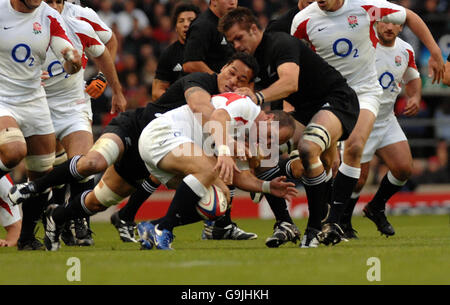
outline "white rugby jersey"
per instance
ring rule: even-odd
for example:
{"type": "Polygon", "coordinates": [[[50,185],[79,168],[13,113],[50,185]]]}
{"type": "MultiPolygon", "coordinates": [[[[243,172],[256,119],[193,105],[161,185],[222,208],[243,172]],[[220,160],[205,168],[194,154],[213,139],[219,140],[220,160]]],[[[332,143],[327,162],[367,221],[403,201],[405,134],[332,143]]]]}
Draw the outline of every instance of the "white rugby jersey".
{"type": "Polygon", "coordinates": [[[309,42],[313,50],[341,73],[346,78],[348,83],[357,94],[370,92],[374,91],[381,95],[380,88],[376,79],[375,56],[375,48],[378,42],[374,26],[375,21],[379,20],[396,23],[404,23],[406,19],[406,10],[402,7],[383,0],[344,0],[343,6],[335,12],[321,11],[316,1],[301,11],[294,17],[291,28],[291,35],[309,42]]]}
{"type": "MultiPolygon", "coordinates": [[[[212,97],[211,102],[215,109],[223,109],[227,111],[231,118],[230,125],[230,130],[237,131],[244,131],[240,128],[250,127],[254,122],[261,110],[249,97],[240,95],[235,93],[222,93],[212,97]]],[[[209,135],[203,134],[203,130],[199,120],[201,117],[201,113],[195,116],[188,105],[185,105],[167,112],[162,115],[169,118],[180,128],[186,132],[183,134],[191,134],[195,143],[201,147],[204,140],[206,139],[203,137],[209,135]]],[[[241,134],[235,134],[231,136],[241,136],[241,134]]]]}
{"type": "Polygon", "coordinates": [[[112,31],[99,17],[95,11],[90,8],[70,3],[67,0],[64,4],[64,8],[61,14],[63,16],[73,17],[89,23],[93,29],[94,29],[101,41],[105,44],[109,41],[112,35],[112,31]]]}
{"type": "Polygon", "coordinates": [[[84,90],[84,80],[83,75],[88,59],[86,54],[91,57],[97,57],[103,54],[105,47],[91,26],[87,23],[78,19],[64,16],[68,36],[82,57],[82,69],[75,74],[70,75],[65,72],[62,64],[50,49],[47,53],[47,59],[42,69],[49,73],[50,78],[44,81],[45,85],[45,90],[47,95],[50,108],[77,100],[84,100],[88,98],[84,90]],[[53,97],[59,97],[56,99],[53,97]]]}
{"type": "Polygon", "coordinates": [[[401,86],[402,82],[405,84],[414,79],[420,78],[415,61],[415,54],[411,45],[397,37],[394,46],[389,47],[378,44],[376,50],[376,65],[379,82],[383,89],[383,93],[379,110],[377,121],[386,119],[393,111],[397,96],[401,91],[401,86]]]}
{"type": "Polygon", "coordinates": [[[45,96],[45,93],[41,85],[41,66],[45,63],[47,49],[50,47],[55,54],[59,57],[60,62],[64,62],[61,52],[64,48],[73,46],[66,34],[65,26],[62,18],[57,11],[53,9],[43,2],[31,13],[22,13],[15,10],[11,5],[9,0],[0,0],[0,100],[7,103],[13,103],[24,102],[45,96]]]}

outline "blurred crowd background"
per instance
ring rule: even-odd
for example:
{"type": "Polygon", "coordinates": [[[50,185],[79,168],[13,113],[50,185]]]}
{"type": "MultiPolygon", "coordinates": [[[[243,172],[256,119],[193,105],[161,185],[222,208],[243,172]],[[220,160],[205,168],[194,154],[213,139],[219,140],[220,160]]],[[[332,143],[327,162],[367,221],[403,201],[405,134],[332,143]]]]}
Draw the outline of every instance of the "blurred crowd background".
{"type": "MultiPolygon", "coordinates": [[[[107,0],[81,0],[81,5],[94,9],[105,23],[112,28],[119,42],[119,48],[115,63],[128,103],[128,109],[145,106],[151,99],[151,88],[160,54],[170,44],[176,40],[176,35],[172,27],[171,18],[172,9],[179,1],[190,2],[196,5],[203,11],[208,7],[209,0],[107,0]]],[[[423,79],[423,99],[420,113],[414,118],[403,117],[401,113],[406,101],[400,96],[395,109],[401,124],[409,140],[414,158],[414,175],[405,187],[405,191],[413,191],[419,184],[434,183],[450,183],[450,167],[448,161],[448,153],[450,145],[450,88],[443,85],[432,84],[428,76],[427,63],[430,54],[406,26],[400,36],[412,45],[416,54],[416,61],[423,79]]],[[[450,7],[449,0],[403,0],[392,1],[411,9],[421,16],[428,26],[440,47],[445,60],[450,52],[450,7]]],[[[275,18],[297,4],[297,0],[239,0],[239,5],[251,8],[258,17],[261,25],[265,27],[271,19],[275,18]]],[[[94,131],[97,137],[112,117],[109,113],[111,93],[108,89],[100,98],[92,102],[94,117],[94,131]]],[[[370,180],[371,184],[378,184],[387,169],[375,158],[373,162],[370,180]]],[[[88,65],[86,80],[97,73],[93,65],[88,65]]],[[[21,177],[16,177],[16,182],[21,177]]]]}

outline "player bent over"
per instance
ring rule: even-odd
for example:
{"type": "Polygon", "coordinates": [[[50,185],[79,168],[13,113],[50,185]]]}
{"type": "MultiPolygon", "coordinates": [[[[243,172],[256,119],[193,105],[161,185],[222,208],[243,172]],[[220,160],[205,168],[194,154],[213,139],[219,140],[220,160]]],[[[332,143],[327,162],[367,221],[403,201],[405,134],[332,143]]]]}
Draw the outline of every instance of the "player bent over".
{"type": "MultiPolygon", "coordinates": [[[[173,239],[172,231],[175,227],[199,221],[202,219],[196,210],[196,206],[199,200],[206,195],[209,186],[216,184],[227,194],[229,193],[227,185],[233,184],[237,187],[247,191],[258,191],[271,192],[275,195],[288,198],[296,193],[293,183],[283,182],[285,177],[275,179],[270,182],[264,182],[255,178],[249,180],[250,174],[240,178],[241,171],[237,168],[233,155],[233,145],[229,143],[228,138],[234,138],[232,132],[236,126],[249,128],[255,124],[259,132],[259,122],[271,123],[275,117],[274,113],[266,114],[247,97],[235,94],[226,93],[212,98],[212,102],[215,108],[209,121],[214,123],[211,134],[218,152],[217,160],[207,149],[202,138],[202,127],[186,105],[164,114],[150,123],[142,132],[139,142],[139,151],[149,170],[158,180],[165,184],[170,184],[176,179],[181,178],[174,197],[165,216],[157,221],[140,223],[137,230],[143,240],[142,245],[149,250],[154,246],[158,249],[170,250],[173,239]]],[[[293,133],[291,125],[285,126],[281,125],[278,132],[280,140],[287,141],[293,133]]],[[[259,137],[271,136],[270,132],[259,137]]]]}

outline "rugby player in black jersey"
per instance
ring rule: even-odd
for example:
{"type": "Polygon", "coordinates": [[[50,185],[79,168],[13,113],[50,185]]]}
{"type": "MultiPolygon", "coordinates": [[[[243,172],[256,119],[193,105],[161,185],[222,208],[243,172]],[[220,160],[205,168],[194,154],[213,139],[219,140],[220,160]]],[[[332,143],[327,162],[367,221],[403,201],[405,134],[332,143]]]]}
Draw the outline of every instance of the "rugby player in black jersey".
{"type": "MultiPolygon", "coordinates": [[[[268,102],[283,99],[290,103],[295,109],[293,117],[305,127],[298,148],[304,171],[302,179],[308,199],[309,217],[306,231],[301,243],[301,247],[317,247],[319,242],[329,243],[329,240],[322,240],[321,218],[326,201],[331,177],[330,164],[335,157],[337,141],[346,139],[354,128],[359,112],[359,106],[357,96],[340,73],[328,64],[302,42],[286,33],[278,32],[264,32],[260,27],[257,20],[251,11],[246,8],[239,7],[223,16],[219,22],[219,29],[236,50],[254,55],[260,67],[260,72],[257,76],[260,83],[254,85],[265,89],[254,93],[248,87],[236,91],[249,96],[257,103],[268,102]]],[[[332,232],[326,235],[338,239],[341,235],[333,228],[327,228],[332,232]]],[[[272,210],[281,208],[272,206],[272,210]]]]}

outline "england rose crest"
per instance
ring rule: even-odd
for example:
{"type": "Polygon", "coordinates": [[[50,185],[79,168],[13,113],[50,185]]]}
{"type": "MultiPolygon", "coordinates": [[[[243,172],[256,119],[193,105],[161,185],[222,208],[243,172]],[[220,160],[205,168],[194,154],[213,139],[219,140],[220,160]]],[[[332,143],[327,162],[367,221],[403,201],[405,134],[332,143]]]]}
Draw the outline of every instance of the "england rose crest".
{"type": "Polygon", "coordinates": [[[354,27],[358,26],[358,21],[357,16],[348,16],[348,19],[347,17],[349,25],[352,28],[356,28],[354,27]]]}
{"type": "Polygon", "coordinates": [[[41,23],[35,22],[33,24],[33,33],[36,34],[37,34],[41,33],[42,27],[40,24],[41,23]]]}
{"type": "Polygon", "coordinates": [[[395,58],[395,62],[396,66],[400,66],[402,61],[401,57],[400,56],[396,56],[395,58]]]}

